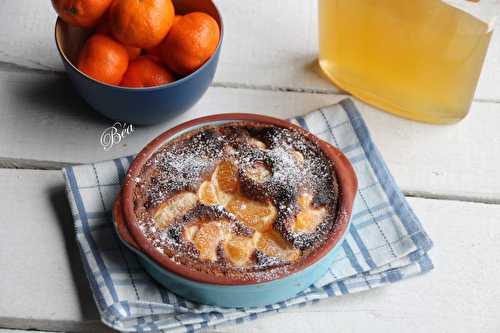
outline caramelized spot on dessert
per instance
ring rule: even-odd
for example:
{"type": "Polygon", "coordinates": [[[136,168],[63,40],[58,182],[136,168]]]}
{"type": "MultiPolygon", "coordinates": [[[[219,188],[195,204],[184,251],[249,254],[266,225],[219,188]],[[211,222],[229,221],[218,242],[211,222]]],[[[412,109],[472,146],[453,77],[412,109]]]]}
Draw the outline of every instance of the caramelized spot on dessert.
{"type": "Polygon", "coordinates": [[[217,205],[218,203],[217,197],[215,191],[213,184],[209,181],[204,181],[201,185],[198,191],[198,197],[201,203],[207,205],[217,205]]]}
{"type": "Polygon", "coordinates": [[[244,196],[238,195],[233,198],[227,205],[227,210],[234,214],[239,220],[252,229],[262,232],[270,229],[277,215],[276,208],[270,203],[264,203],[248,199],[244,196]]]}
{"type": "Polygon", "coordinates": [[[309,193],[305,193],[300,195],[298,199],[298,204],[301,210],[296,217],[295,223],[293,224],[292,231],[298,233],[310,233],[314,231],[318,225],[322,222],[325,217],[327,213],[325,207],[315,208],[311,207],[312,197],[309,193]]]}
{"type": "Polygon", "coordinates": [[[190,210],[195,207],[197,203],[197,199],[196,195],[190,192],[183,192],[173,196],[165,202],[161,204],[154,214],[154,220],[157,226],[161,229],[163,229],[167,227],[173,222],[175,218],[181,217],[190,210]]]}
{"type": "Polygon", "coordinates": [[[257,243],[256,248],[268,256],[278,258],[282,260],[294,261],[298,258],[300,254],[299,250],[294,248],[290,245],[277,233],[273,230],[262,234],[260,238],[257,243]]]}

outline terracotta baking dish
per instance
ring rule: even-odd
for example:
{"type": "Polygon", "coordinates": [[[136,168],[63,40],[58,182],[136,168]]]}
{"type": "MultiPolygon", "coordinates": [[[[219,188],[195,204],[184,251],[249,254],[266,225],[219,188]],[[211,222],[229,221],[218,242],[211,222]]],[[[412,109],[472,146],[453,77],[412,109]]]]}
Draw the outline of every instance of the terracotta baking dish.
{"type": "Polygon", "coordinates": [[[128,171],[122,191],[116,202],[113,212],[116,229],[122,241],[132,250],[139,255],[139,259],[149,273],[160,283],[185,298],[204,303],[230,307],[267,305],[293,297],[298,292],[308,287],[322,276],[330,266],[348,228],[354,199],[357,189],[357,180],[350,162],[339,150],[303,129],[284,120],[266,116],[251,114],[220,114],[195,119],[179,125],[163,133],[147,145],[136,157],[128,171]],[[236,121],[246,121],[259,122],[296,130],[318,146],[332,162],[339,186],[338,210],[334,229],[327,240],[320,247],[305,258],[300,264],[296,265],[287,272],[268,281],[263,282],[250,279],[239,279],[217,276],[195,270],[189,267],[179,264],[156,250],[146,239],[137,222],[133,205],[133,190],[136,184],[133,180],[139,175],[143,166],[159,147],[180,135],[192,130],[208,125],[217,125],[236,121]]]}

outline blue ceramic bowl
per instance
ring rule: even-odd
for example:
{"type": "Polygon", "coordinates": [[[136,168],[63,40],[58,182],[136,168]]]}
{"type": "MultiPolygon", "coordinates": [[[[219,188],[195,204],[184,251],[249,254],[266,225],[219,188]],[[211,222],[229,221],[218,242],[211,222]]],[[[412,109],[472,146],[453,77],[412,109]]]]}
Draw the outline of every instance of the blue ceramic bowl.
{"type": "Polygon", "coordinates": [[[130,250],[137,254],[139,261],[150,275],[163,286],[182,297],[196,302],[224,307],[251,307],[268,305],[288,299],[310,286],[325,274],[332,263],[339,249],[346,231],[349,227],[352,205],[357,188],[357,179],[350,163],[340,151],[309,133],[285,121],[266,116],[246,114],[226,114],[199,118],[182,124],[162,134],[145,147],[137,156],[129,169],[123,191],[117,199],[113,211],[114,223],[121,240],[130,250]],[[131,221],[133,208],[130,200],[134,185],[133,180],[144,164],[159,147],[182,134],[203,126],[220,124],[228,122],[245,120],[263,122],[282,127],[294,128],[301,131],[314,140],[333,162],[340,188],[339,211],[335,228],[330,237],[320,249],[309,256],[302,266],[288,274],[266,282],[225,280],[220,278],[205,277],[185,266],[175,263],[152,247],[149,243],[139,239],[142,235],[131,221]]]}
{"type": "Polygon", "coordinates": [[[181,14],[196,11],[201,11],[210,15],[218,22],[220,29],[220,40],[215,52],[205,64],[193,73],[169,84],[147,88],[130,88],[111,85],[97,81],[78,70],[75,65],[79,52],[90,32],[70,26],[60,19],[57,20],[55,27],[55,39],[58,50],[67,73],[79,95],[94,109],[108,118],[138,125],[149,125],[159,123],[186,111],[194,105],[203,95],[212,81],[217,67],[224,33],[224,29],[221,15],[211,0],[173,0],[177,13],[181,14]]]}

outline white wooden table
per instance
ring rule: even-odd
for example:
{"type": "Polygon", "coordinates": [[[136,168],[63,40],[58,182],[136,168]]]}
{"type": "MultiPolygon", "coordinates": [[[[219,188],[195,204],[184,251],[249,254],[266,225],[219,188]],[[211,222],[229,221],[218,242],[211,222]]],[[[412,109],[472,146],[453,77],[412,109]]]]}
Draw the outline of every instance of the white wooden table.
{"type": "MultiPolygon", "coordinates": [[[[227,112],[251,112],[286,117],[302,114],[342,98],[337,89],[320,75],[315,64],[317,53],[317,10],[315,1],[298,0],[237,2],[229,0],[218,0],[226,25],[225,43],[215,81],[201,101],[190,111],[166,123],[152,127],[142,128],[109,151],[104,151],[99,143],[99,135],[110,123],[90,110],[73,91],[65,75],[53,41],[54,14],[49,1],[18,0],[0,2],[0,189],[0,332],[16,332],[7,329],[30,329],[52,331],[110,331],[100,323],[81,265],[72,231],[72,221],[59,168],[65,165],[108,159],[136,152],[157,134],[178,123],[205,114],[227,112]]],[[[436,266],[432,273],[380,289],[321,302],[317,305],[287,310],[282,313],[238,326],[224,328],[224,332],[331,332],[398,332],[500,332],[500,33],[495,33],[493,38],[470,114],[464,121],[452,126],[435,126],[407,121],[376,110],[358,101],[358,105],[387,164],[435,243],[431,256],[436,266]]]]}

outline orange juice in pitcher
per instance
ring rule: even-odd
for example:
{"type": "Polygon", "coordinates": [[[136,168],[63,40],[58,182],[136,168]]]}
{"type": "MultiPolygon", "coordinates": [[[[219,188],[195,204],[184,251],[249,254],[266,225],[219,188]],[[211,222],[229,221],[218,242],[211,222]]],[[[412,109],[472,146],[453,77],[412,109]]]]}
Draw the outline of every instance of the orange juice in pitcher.
{"type": "Polygon", "coordinates": [[[497,0],[481,0],[489,4],[490,10],[479,1],[451,0],[319,0],[319,28],[320,42],[319,63],[326,75],[341,88],[369,103],[406,118],[435,123],[451,123],[462,119],[467,113],[471,103],[492,32],[492,23],[483,17],[489,14],[491,21],[498,6],[497,0]],[[466,3],[463,8],[455,4],[460,2],[466,3]],[[467,12],[468,7],[477,9],[471,13],[467,12]]]}

